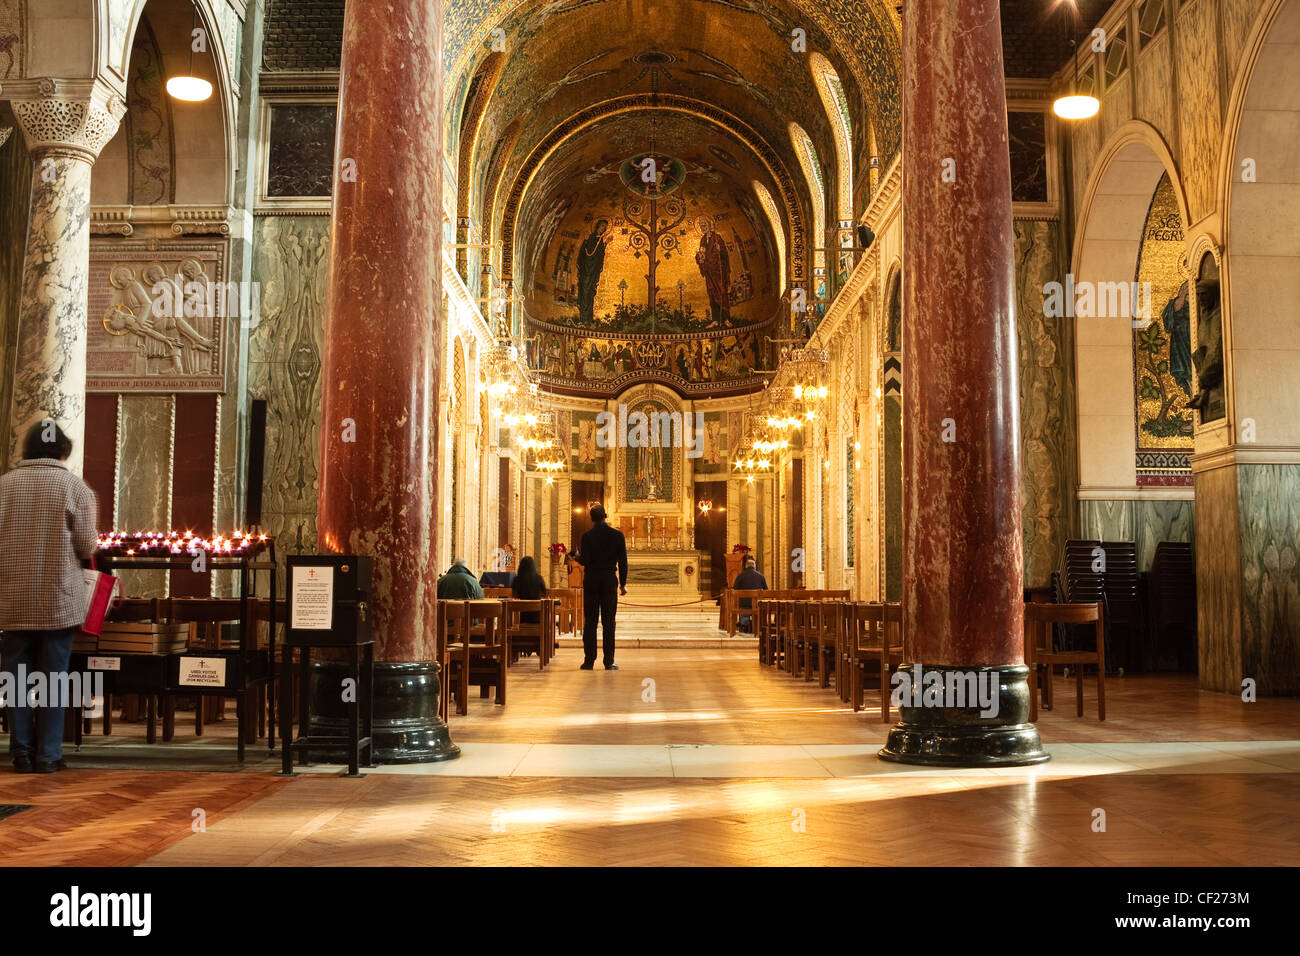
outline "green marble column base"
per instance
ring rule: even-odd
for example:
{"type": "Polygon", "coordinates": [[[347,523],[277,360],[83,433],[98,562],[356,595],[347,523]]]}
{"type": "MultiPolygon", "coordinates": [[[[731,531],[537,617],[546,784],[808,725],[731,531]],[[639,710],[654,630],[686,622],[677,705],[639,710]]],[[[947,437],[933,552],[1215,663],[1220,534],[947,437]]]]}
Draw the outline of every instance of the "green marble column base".
{"type": "MultiPolygon", "coordinates": [[[[454,759],[461,754],[460,748],[451,741],[447,724],[438,716],[439,666],[436,662],[374,662],[374,760],[380,764],[421,763],[454,759]]],[[[309,731],[311,735],[347,736],[348,716],[341,689],[341,680],[348,672],[348,665],[339,661],[313,661],[311,667],[309,698],[309,731]]],[[[345,751],[312,750],[312,758],[325,762],[346,762],[345,751]]]]}
{"type": "MultiPolygon", "coordinates": [[[[1043,749],[1037,729],[1028,720],[1029,704],[1028,668],[1024,665],[999,667],[964,667],[953,665],[921,665],[921,706],[900,706],[900,722],[889,731],[886,746],[877,754],[881,759],[902,763],[932,766],[965,767],[1019,766],[1045,763],[1051,756],[1043,749]],[[925,706],[925,673],[945,673],[953,671],[976,675],[976,679],[991,691],[994,681],[997,687],[997,707],[989,706],[990,716],[982,716],[980,703],[972,702],[966,706],[944,706],[956,699],[945,695],[934,705],[925,706]]],[[[918,665],[906,664],[898,669],[914,681],[918,665]]]]}

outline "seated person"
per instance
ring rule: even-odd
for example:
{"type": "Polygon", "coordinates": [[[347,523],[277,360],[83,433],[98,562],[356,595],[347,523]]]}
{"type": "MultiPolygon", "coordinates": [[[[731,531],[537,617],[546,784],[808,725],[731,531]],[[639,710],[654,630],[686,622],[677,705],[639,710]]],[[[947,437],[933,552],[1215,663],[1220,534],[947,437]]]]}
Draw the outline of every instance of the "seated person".
{"type": "MultiPolygon", "coordinates": [[[[510,585],[514,598],[524,600],[540,600],[547,595],[547,587],[545,581],[537,569],[534,557],[526,556],[520,562],[518,572],[510,585]]],[[[520,624],[535,624],[540,622],[539,612],[521,612],[520,617],[520,624]]]]}
{"type": "Polygon", "coordinates": [[[442,600],[480,600],[484,598],[484,593],[478,581],[468,568],[464,558],[458,557],[453,560],[452,565],[446,573],[437,580],[437,599],[442,600]]]}
{"type": "MultiPolygon", "coordinates": [[[[767,590],[768,586],[764,576],[757,571],[755,558],[751,555],[746,555],[743,560],[743,569],[736,579],[732,586],[733,590],[767,590]]],[[[741,615],[739,619],[741,630],[749,633],[752,627],[752,615],[741,615]]],[[[742,609],[752,609],[752,602],[750,598],[741,598],[737,606],[742,609]]]]}

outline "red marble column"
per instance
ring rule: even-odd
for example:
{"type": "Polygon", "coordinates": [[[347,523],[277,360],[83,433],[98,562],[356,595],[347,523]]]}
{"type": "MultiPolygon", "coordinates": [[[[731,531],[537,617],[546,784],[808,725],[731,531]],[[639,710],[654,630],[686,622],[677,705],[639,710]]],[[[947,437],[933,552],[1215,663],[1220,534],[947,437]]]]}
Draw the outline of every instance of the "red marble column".
{"type": "Polygon", "coordinates": [[[1017,354],[1014,315],[1013,235],[1007,125],[998,2],[994,0],[924,0],[907,6],[904,16],[904,197],[904,614],[916,661],[931,664],[1001,665],[1022,663],[1022,549],[1019,482],[1017,354]]]}
{"type": "Polygon", "coordinates": [[[437,570],[434,564],[437,525],[436,482],[437,419],[441,334],[441,16],[441,0],[385,0],[382,12],[364,0],[348,0],[345,13],[323,377],[322,446],[319,498],[319,546],[327,551],[373,555],[375,576],[370,600],[377,661],[431,661],[434,651],[437,570]]]}
{"type": "Polygon", "coordinates": [[[1018,399],[1010,171],[999,9],[996,0],[916,0],[904,10],[903,264],[904,382],[903,610],[908,660],[927,669],[980,670],[1000,686],[999,714],[988,718],[950,704],[904,707],[883,756],[923,763],[1024,763],[1047,759],[1027,718],[1028,697],[1023,662],[1022,553],[1018,449],[1018,399]]]}

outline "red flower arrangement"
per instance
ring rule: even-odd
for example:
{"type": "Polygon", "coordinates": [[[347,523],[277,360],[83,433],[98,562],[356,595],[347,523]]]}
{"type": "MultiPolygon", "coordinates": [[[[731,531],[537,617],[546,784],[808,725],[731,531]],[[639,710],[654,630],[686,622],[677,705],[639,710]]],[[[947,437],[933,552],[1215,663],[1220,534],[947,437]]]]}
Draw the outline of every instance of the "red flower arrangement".
{"type": "Polygon", "coordinates": [[[568,553],[568,550],[565,544],[558,542],[548,545],[548,552],[553,558],[557,558],[568,553]]]}
{"type": "Polygon", "coordinates": [[[732,549],[732,554],[747,554],[752,550],[748,545],[742,544],[736,544],[732,549]]]}

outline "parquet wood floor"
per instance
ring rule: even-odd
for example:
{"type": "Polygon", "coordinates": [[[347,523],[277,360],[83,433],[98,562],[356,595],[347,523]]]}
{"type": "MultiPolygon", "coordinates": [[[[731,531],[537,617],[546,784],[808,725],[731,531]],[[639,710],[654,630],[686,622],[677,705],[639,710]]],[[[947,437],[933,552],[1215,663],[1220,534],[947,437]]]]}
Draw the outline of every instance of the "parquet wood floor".
{"type": "Polygon", "coordinates": [[[695,780],[456,778],[372,775],[358,782],[331,777],[298,777],[287,788],[150,858],[149,865],[684,865],[1300,865],[1300,820],[1295,812],[1295,777],[1283,775],[1088,778],[1084,780],[980,781],[943,777],[824,781],[783,779],[695,780]],[[1092,832],[1095,808],[1106,810],[1106,833],[1092,832]]]}
{"type": "MultiPolygon", "coordinates": [[[[37,805],[0,823],[0,858],[9,864],[378,865],[1033,864],[1300,865],[1300,803],[1294,745],[1272,747],[1251,774],[1218,765],[1204,753],[1188,759],[1159,743],[1296,740],[1300,726],[1300,699],[1274,699],[1253,704],[1197,690],[1193,677],[1133,677],[1108,681],[1108,721],[1074,717],[1072,688],[1059,687],[1062,710],[1040,713],[1039,730],[1062,754],[1043,774],[856,775],[854,762],[884,739],[885,729],[873,708],[854,716],[831,692],[758,665],[752,653],[713,649],[630,649],[619,652],[620,672],[577,671],[578,653],[571,640],[546,672],[524,662],[512,669],[509,707],[471,696],[469,716],[452,718],[451,733],[471,757],[475,743],[526,750],[555,744],[632,751],[635,745],[787,746],[823,747],[818,761],[838,776],[806,777],[794,764],[754,759],[734,776],[580,776],[573,761],[548,776],[372,774],[359,781],[312,773],[286,782],[274,777],[264,749],[243,772],[76,770],[45,777],[0,775],[0,802],[37,805]],[[1088,744],[1125,757],[1126,770],[1075,774],[1069,761],[1091,760],[1088,744]],[[206,810],[207,832],[191,832],[193,809],[206,810]],[[1106,810],[1107,832],[1092,832],[1095,809],[1106,810]],[[859,753],[840,760],[834,744],[859,753]]],[[[88,739],[83,755],[69,754],[71,765],[168,768],[168,745],[136,746],[143,727],[118,723],[111,746],[88,739]]],[[[205,769],[232,742],[233,721],[211,726],[191,765],[205,769]]],[[[1085,712],[1095,714],[1094,683],[1088,684],[1085,712]]],[[[178,745],[194,741],[178,722],[178,745]]]]}
{"type": "Polygon", "coordinates": [[[204,812],[205,827],[279,789],[286,781],[262,774],[103,771],[91,772],[67,771],[49,775],[14,775],[0,771],[0,802],[33,804],[33,808],[0,822],[0,864],[31,866],[131,866],[193,832],[196,809],[204,812]]]}

